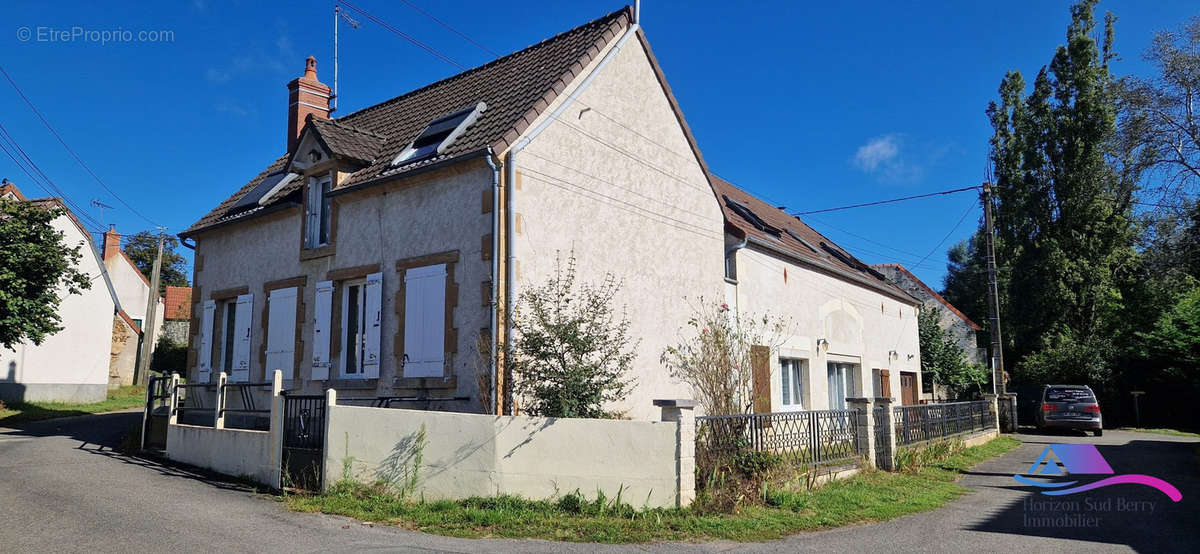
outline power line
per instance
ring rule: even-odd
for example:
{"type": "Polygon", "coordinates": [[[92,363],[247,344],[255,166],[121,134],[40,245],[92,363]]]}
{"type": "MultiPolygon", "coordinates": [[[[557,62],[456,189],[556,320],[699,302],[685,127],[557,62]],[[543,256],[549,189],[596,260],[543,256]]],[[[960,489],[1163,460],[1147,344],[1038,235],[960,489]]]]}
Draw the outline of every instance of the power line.
{"type": "Polygon", "coordinates": [[[972,212],[976,204],[972,201],[954,226],[930,252],[923,257],[917,265],[919,265],[935,253],[945,242],[956,231],[966,218],[968,214],[972,212]]]}
{"type": "Polygon", "coordinates": [[[482,44],[476,41],[464,33],[458,30],[407,0],[400,1],[414,10],[430,19],[464,39],[482,50],[495,57],[502,57],[500,54],[488,48],[482,44]]]}
{"type": "Polygon", "coordinates": [[[805,215],[837,211],[856,208],[873,206],[904,201],[910,200],[950,194],[972,190],[976,190],[981,187],[977,185],[975,186],[966,187],[944,191],[935,192],[899,198],[871,202],[809,211],[797,212],[792,215],[805,215]]]}
{"type": "Polygon", "coordinates": [[[110,194],[134,214],[153,225],[159,224],[139,212],[107,186],[99,176],[76,154],[25,94],[6,71],[0,65],[0,71],[22,99],[58,141],[71,155],[82,168],[88,173],[110,194]]]}
{"type": "Polygon", "coordinates": [[[60,189],[53,182],[40,168],[0,123],[0,146],[8,156],[30,179],[33,183],[41,188],[49,195],[53,197],[59,197],[78,218],[99,228],[103,228],[103,223],[96,220],[74,202],[60,189]],[[15,151],[18,155],[14,155],[15,151]]]}
{"type": "Polygon", "coordinates": [[[466,70],[466,67],[432,47],[403,32],[376,16],[344,0],[338,0],[339,3],[356,12],[392,33],[397,35],[424,50],[434,56],[456,67],[461,70],[466,70]]]}

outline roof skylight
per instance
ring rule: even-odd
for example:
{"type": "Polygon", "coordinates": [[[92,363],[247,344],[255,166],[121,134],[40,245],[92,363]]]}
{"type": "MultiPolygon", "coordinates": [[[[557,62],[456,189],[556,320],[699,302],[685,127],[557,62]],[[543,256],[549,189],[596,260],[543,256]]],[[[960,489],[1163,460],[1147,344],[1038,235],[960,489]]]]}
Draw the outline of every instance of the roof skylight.
{"type": "Polygon", "coordinates": [[[732,199],[727,196],[723,196],[724,201],[728,207],[756,228],[768,234],[778,238],[781,233],[780,229],[770,225],[763,220],[746,205],[732,199]]]}
{"type": "Polygon", "coordinates": [[[278,172],[267,176],[257,185],[250,191],[244,195],[230,208],[230,212],[237,212],[251,209],[265,204],[273,194],[293,180],[298,174],[286,172],[278,172]]]}
{"type": "Polygon", "coordinates": [[[426,159],[442,153],[448,148],[477,120],[479,116],[487,107],[483,101],[477,104],[442,116],[432,121],[392,162],[393,167],[426,159]]]}

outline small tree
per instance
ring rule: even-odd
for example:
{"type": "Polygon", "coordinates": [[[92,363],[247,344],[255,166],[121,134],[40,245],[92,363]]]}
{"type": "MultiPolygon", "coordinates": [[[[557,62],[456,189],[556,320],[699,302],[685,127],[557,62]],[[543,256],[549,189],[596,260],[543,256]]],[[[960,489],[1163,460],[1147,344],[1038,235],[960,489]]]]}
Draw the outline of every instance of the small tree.
{"type": "MultiPolygon", "coordinates": [[[[160,287],[159,294],[164,294],[166,286],[174,286],[185,287],[190,285],[186,273],[186,259],[174,250],[180,245],[178,239],[168,235],[164,241],[162,263],[160,269],[160,287]]],[[[142,231],[128,238],[123,249],[136,266],[147,278],[151,277],[154,262],[157,255],[157,246],[158,236],[150,231],[142,231]]]]}
{"type": "Polygon", "coordinates": [[[517,309],[512,369],[514,390],[525,399],[525,411],[532,415],[551,417],[605,418],[614,416],[604,410],[604,404],[625,399],[635,383],[628,375],[636,355],[637,342],[628,338],[629,322],[623,313],[619,318],[611,305],[622,284],[611,274],[606,274],[599,284],[576,284],[576,260],[572,252],[564,268],[559,260],[554,276],[544,284],[522,292],[517,309]]]}
{"type": "Polygon", "coordinates": [[[940,327],[938,323],[939,315],[936,309],[922,307],[919,311],[918,324],[922,371],[931,374],[937,383],[946,386],[952,396],[958,398],[977,392],[982,392],[982,386],[988,382],[989,373],[983,365],[968,361],[966,353],[957,343],[952,336],[940,327]]]}
{"type": "Polygon", "coordinates": [[[39,345],[46,337],[62,330],[58,308],[64,294],[79,294],[92,285],[89,277],[75,268],[82,258],[80,246],[69,246],[64,241],[65,235],[50,224],[64,212],[59,208],[46,209],[32,203],[0,200],[0,345],[10,349],[25,339],[39,345]]]}
{"type": "Polygon", "coordinates": [[[691,385],[697,397],[697,401],[707,415],[720,415],[744,413],[752,403],[752,346],[765,346],[772,350],[778,349],[786,330],[786,321],[769,316],[741,316],[724,303],[714,304],[701,298],[687,324],[694,329],[695,334],[684,338],[676,345],[667,347],[661,358],[662,363],[668,367],[672,376],[691,385]]]}

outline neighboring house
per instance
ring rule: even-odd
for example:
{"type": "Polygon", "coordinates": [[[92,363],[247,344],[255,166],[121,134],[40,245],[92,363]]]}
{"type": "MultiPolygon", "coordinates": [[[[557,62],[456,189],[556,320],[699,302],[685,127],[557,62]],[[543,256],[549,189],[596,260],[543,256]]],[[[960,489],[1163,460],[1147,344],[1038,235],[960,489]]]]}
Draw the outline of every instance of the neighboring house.
{"type": "Polygon", "coordinates": [[[61,300],[58,311],[63,329],[37,345],[25,341],[12,350],[0,348],[0,401],[21,401],[94,402],[104,400],[109,386],[110,368],[125,355],[128,340],[136,345],[141,329],[124,310],[101,254],[97,249],[88,231],[59,198],[26,199],[14,185],[8,184],[0,188],[0,201],[27,201],[48,208],[62,208],[65,213],[51,222],[54,228],[63,233],[65,245],[80,247],[82,256],[75,268],[91,279],[91,287],[80,294],[66,294],[65,288],[60,292],[61,300]]]}
{"type": "MultiPolygon", "coordinates": [[[[318,81],[314,59],[308,58],[304,76],[289,83],[288,151],[179,236],[195,250],[190,378],[208,382],[223,370],[235,381],[259,381],[282,369],[288,390],[310,393],[335,387],[343,399],[388,396],[447,399],[434,405],[442,409],[504,413],[512,410],[513,400],[496,396],[507,378],[495,342],[505,343],[520,292],[543,283],[574,253],[579,282],[598,282],[609,272],[623,284],[615,303],[630,319],[629,335],[639,340],[632,396],[613,408],[639,420],[658,417],[653,398],[691,398],[688,386],[672,379],[659,360],[665,347],[678,341],[698,299],[722,298],[727,219],[706,166],[646,39],[628,7],[508,56],[337,119],[329,119],[329,88],[318,81]]],[[[882,368],[920,367],[915,359],[887,362],[879,352],[895,347],[915,356],[916,329],[899,314],[905,294],[880,281],[859,292],[852,277],[842,279],[838,303],[885,301],[896,329],[862,331],[863,317],[832,315],[863,312],[865,308],[827,309],[821,304],[794,303],[797,318],[828,319],[838,333],[840,362],[857,355],[860,363],[882,368]],[[862,346],[884,334],[888,346],[862,346]],[[854,350],[842,343],[859,336],[854,350]]],[[[814,330],[791,343],[813,353],[823,333],[814,330]]],[[[792,293],[746,285],[744,295],[792,293]]],[[[757,301],[759,306],[779,306],[782,299],[757,301]]],[[[811,363],[833,359],[821,353],[811,363]]]]}
{"type": "Polygon", "coordinates": [[[917,300],[888,282],[879,274],[796,217],[755,197],[714,175],[711,179],[726,216],[725,300],[742,314],[769,315],[784,317],[791,332],[769,365],[758,362],[754,368],[756,412],[811,409],[844,409],[846,397],[890,397],[903,404],[916,404],[921,397],[919,344],[917,329],[917,300]],[[767,387],[756,384],[770,379],[769,404],[763,397],[767,387]]]}
{"type": "MultiPolygon", "coordinates": [[[[939,316],[938,323],[941,328],[949,333],[964,351],[969,361],[986,365],[987,348],[978,346],[977,334],[982,328],[922,281],[900,264],[882,264],[871,266],[877,271],[883,274],[889,281],[921,301],[924,307],[937,310],[939,316]]],[[[944,387],[937,385],[935,390],[928,391],[935,397],[945,398],[944,387]]]]}
{"type": "Polygon", "coordinates": [[[184,345],[188,344],[192,302],[192,291],[191,287],[166,286],[164,298],[164,318],[163,333],[173,344],[184,345]]]}
{"type": "MultiPolygon", "coordinates": [[[[140,356],[142,343],[148,340],[152,351],[163,326],[164,304],[160,296],[156,305],[156,328],[149,337],[145,336],[146,306],[151,289],[149,280],[139,269],[121,247],[121,236],[111,227],[103,236],[103,261],[122,307],[138,332],[124,332],[114,329],[113,352],[113,361],[110,367],[110,386],[123,386],[133,384],[135,370],[140,356]]],[[[135,331],[132,327],[126,331],[135,331]]]]}

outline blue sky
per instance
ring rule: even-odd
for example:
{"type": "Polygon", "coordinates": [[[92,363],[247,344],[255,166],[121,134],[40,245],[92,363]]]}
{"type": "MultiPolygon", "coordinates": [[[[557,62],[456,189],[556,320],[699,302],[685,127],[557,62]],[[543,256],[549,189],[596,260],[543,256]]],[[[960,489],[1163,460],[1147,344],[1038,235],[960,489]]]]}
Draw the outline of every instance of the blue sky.
{"type": "MultiPolygon", "coordinates": [[[[990,128],[983,112],[1006,70],[1017,69],[1032,77],[1063,41],[1068,18],[1068,2],[1028,1],[998,5],[972,2],[755,2],[752,9],[728,2],[644,2],[642,24],[711,169],[736,184],[796,212],[975,185],[983,179],[990,128]]],[[[118,5],[87,2],[19,3],[6,7],[6,23],[0,26],[1,64],[86,164],[133,209],[176,232],[184,229],[285,150],[286,82],[302,73],[304,56],[316,55],[322,80],[332,85],[332,1],[282,3],[197,1],[118,5]],[[173,41],[102,43],[92,40],[48,41],[50,29],[70,32],[77,25],[87,31],[170,31],[173,41]]],[[[941,287],[947,246],[968,236],[981,216],[972,192],[814,216],[808,222],[869,263],[901,262],[936,289],[941,287]]],[[[349,113],[460,71],[360,17],[361,29],[342,28],[340,113],[349,113]]],[[[409,0],[496,52],[508,53],[621,7],[620,1],[508,2],[409,0]]],[[[55,184],[81,206],[96,198],[113,207],[102,218],[127,234],[152,227],[97,184],[45,129],[7,83],[0,80],[0,122],[55,184]]],[[[1118,14],[1116,73],[1145,73],[1141,55],[1156,29],[1173,28],[1200,11],[1194,2],[1108,1],[1099,7],[1118,14]]],[[[491,56],[401,3],[359,0],[354,3],[471,68],[491,56]]],[[[32,196],[45,195],[6,157],[0,157],[0,172],[32,196]]]]}

